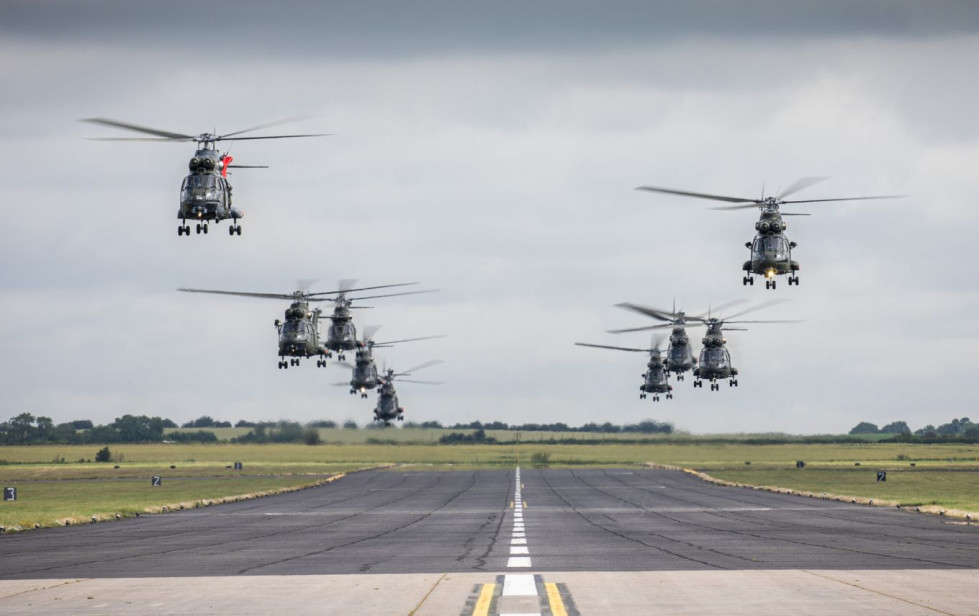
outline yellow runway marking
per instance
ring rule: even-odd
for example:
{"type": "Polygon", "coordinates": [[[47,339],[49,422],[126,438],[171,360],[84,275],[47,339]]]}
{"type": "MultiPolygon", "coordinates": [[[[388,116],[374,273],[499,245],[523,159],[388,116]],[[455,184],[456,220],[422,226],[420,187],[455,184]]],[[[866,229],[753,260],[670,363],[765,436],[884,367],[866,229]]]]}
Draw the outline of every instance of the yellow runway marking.
{"type": "Polygon", "coordinates": [[[556,583],[544,583],[552,615],[555,616],[567,616],[567,612],[557,587],[556,583]]]}
{"type": "Polygon", "coordinates": [[[489,610],[496,586],[496,584],[484,584],[476,604],[473,614],[473,616],[488,616],[489,610]]]}

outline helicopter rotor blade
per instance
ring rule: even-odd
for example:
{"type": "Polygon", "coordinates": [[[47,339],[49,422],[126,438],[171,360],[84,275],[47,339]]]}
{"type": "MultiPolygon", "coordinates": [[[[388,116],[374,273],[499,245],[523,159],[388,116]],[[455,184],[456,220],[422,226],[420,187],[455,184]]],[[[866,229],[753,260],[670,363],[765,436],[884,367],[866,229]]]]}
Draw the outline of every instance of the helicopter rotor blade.
{"type": "Polygon", "coordinates": [[[884,195],[880,196],[866,196],[862,197],[840,198],[819,199],[805,200],[799,200],[785,201],[782,203],[806,203],[829,202],[847,201],[866,200],[897,199],[908,197],[906,195],[884,195]]]}
{"type": "Polygon", "coordinates": [[[259,168],[264,169],[271,168],[267,165],[238,165],[230,164],[227,168],[239,168],[254,169],[259,168]]]}
{"type": "Polygon", "coordinates": [[[333,134],[322,133],[320,134],[304,134],[282,135],[264,136],[242,137],[218,137],[214,138],[214,141],[227,141],[250,140],[280,139],[289,138],[301,138],[327,136],[333,136],[333,134]]]}
{"type": "Polygon", "coordinates": [[[722,329],[726,330],[730,329],[726,325],[730,323],[737,324],[760,324],[779,323],[783,324],[794,323],[799,323],[806,322],[803,320],[786,320],[738,320],[732,321],[724,320],[723,322],[725,325],[722,329]]]}
{"type": "Polygon", "coordinates": [[[398,340],[381,342],[373,344],[376,347],[385,347],[401,343],[441,338],[447,337],[447,335],[432,335],[434,336],[429,336],[407,339],[398,340]]]}
{"type": "Polygon", "coordinates": [[[744,203],[751,204],[743,207],[754,207],[760,200],[748,198],[743,198],[692,192],[648,186],[640,186],[635,189],[641,190],[675,195],[692,197],[736,203],[744,203]]]}
{"type": "Polygon", "coordinates": [[[710,208],[712,210],[724,211],[729,210],[738,210],[756,208],[760,207],[760,204],[756,203],[752,203],[748,204],[729,206],[722,206],[710,208]]]}
{"type": "Polygon", "coordinates": [[[362,339],[364,343],[371,341],[373,337],[376,333],[382,326],[378,325],[368,325],[363,327],[363,337],[362,339]]]}
{"type": "Polygon", "coordinates": [[[444,384],[444,381],[429,381],[425,380],[403,379],[399,378],[398,381],[403,382],[416,384],[439,385],[444,384]]]}
{"type": "Polygon", "coordinates": [[[675,317],[672,313],[667,313],[657,309],[626,302],[624,303],[616,304],[615,306],[633,311],[661,321],[665,321],[672,322],[675,317]]]}
{"type": "Polygon", "coordinates": [[[809,216],[812,214],[808,213],[796,213],[780,212],[781,217],[782,216],[809,216]]]}
{"type": "Polygon", "coordinates": [[[705,320],[712,311],[720,311],[738,304],[744,303],[748,300],[742,299],[736,299],[721,304],[715,307],[711,307],[711,309],[706,312],[699,315],[686,317],[689,320],[694,320],[701,321],[705,320]]]}
{"type": "Polygon", "coordinates": [[[274,299],[293,300],[296,296],[292,294],[258,293],[215,290],[180,288],[177,291],[193,293],[203,293],[225,295],[274,299]]]}
{"type": "Polygon", "coordinates": [[[274,127],[306,120],[311,119],[316,116],[296,116],[294,117],[286,118],[259,125],[218,136],[219,139],[239,135],[261,129],[274,127]]]}
{"type": "Polygon", "coordinates": [[[351,301],[358,301],[362,300],[392,297],[412,295],[423,294],[438,292],[440,289],[432,289],[426,290],[412,291],[388,294],[348,298],[351,301]]]}
{"type": "Polygon", "coordinates": [[[153,135],[160,137],[167,141],[196,141],[195,136],[166,131],[104,118],[87,118],[80,121],[127,130],[153,135]]]}
{"type": "Polygon", "coordinates": [[[575,345],[579,346],[605,349],[625,351],[630,352],[648,352],[650,349],[643,349],[622,347],[584,343],[576,342],[575,345]]]}
{"type": "Polygon", "coordinates": [[[719,319],[726,321],[736,318],[743,315],[776,305],[788,302],[788,299],[771,299],[737,313],[729,315],[723,319],[719,319]]]}
{"type": "Polygon", "coordinates": [[[777,200],[781,201],[786,197],[802,190],[810,186],[828,179],[828,177],[822,176],[814,176],[810,177],[804,177],[792,184],[776,196],[777,200]]]}
{"type": "Polygon", "coordinates": [[[672,328],[674,325],[671,323],[665,323],[656,325],[642,327],[612,330],[607,330],[607,333],[619,334],[622,333],[628,333],[640,331],[645,331],[657,329],[661,329],[672,328]]]}
{"type": "Polygon", "coordinates": [[[356,284],[356,279],[346,279],[339,281],[339,290],[334,291],[320,292],[310,294],[310,296],[331,295],[346,293],[380,289],[416,285],[420,282],[401,283],[366,287],[352,288],[353,284],[356,284]]]}
{"type": "Polygon", "coordinates": [[[443,360],[436,360],[438,359],[425,362],[414,367],[397,374],[394,376],[407,375],[413,372],[429,367],[439,364],[444,363],[443,360]]]}

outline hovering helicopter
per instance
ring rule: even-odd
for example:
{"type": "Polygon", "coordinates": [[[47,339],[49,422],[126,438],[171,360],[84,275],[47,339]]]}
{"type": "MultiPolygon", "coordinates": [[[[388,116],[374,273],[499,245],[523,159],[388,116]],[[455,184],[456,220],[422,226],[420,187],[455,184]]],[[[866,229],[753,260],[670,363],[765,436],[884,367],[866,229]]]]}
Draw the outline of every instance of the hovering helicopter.
{"type": "Polygon", "coordinates": [[[395,380],[412,383],[437,385],[443,383],[436,381],[424,381],[405,379],[400,377],[409,376],[413,372],[441,363],[441,360],[432,360],[400,373],[395,373],[393,369],[386,369],[378,384],[378,400],[374,412],[374,421],[383,422],[384,427],[390,426],[393,420],[403,421],[404,408],[400,406],[394,384],[395,380]]]}
{"type": "MultiPolygon", "coordinates": [[[[687,321],[702,322],[707,313],[701,315],[687,316],[684,311],[677,311],[674,301],[673,311],[670,312],[630,303],[617,304],[617,307],[625,308],[664,322],[664,324],[634,328],[616,330],[612,330],[608,333],[624,333],[666,328],[672,328],[669,346],[667,350],[665,363],[667,371],[675,374],[678,381],[684,379],[684,373],[691,370],[697,365],[697,360],[693,355],[686,329],[687,321]]],[[[746,300],[736,300],[717,307],[718,311],[746,300]]]]}
{"type": "Polygon", "coordinates": [[[654,341],[650,348],[644,349],[610,346],[576,342],[578,346],[616,350],[631,352],[644,352],[650,355],[646,372],[642,374],[643,382],[640,386],[640,399],[645,399],[648,393],[653,393],[653,401],[659,401],[659,394],[664,393],[667,399],[673,399],[672,388],[668,381],[669,372],[665,368],[660,347],[661,339],[654,341]]]}
{"type": "Polygon", "coordinates": [[[788,227],[782,216],[808,216],[808,213],[789,213],[780,211],[780,206],[784,204],[883,199],[900,198],[904,195],[892,195],[786,201],[785,197],[828,178],[822,177],[808,177],[799,180],[775,196],[763,197],[758,199],[723,196],[647,186],[641,186],[636,189],[668,194],[723,201],[738,204],[713,208],[719,210],[732,210],[758,207],[761,213],[755,228],[758,232],[753,241],[744,244],[750,251],[750,259],[742,265],[746,274],[743,278],[743,285],[754,285],[753,274],[764,276],[767,289],[776,289],[776,275],[788,275],[788,284],[799,286],[799,263],[791,259],[791,250],[798,245],[788,240],[782,232],[788,227]]]}
{"type": "Polygon", "coordinates": [[[344,352],[357,349],[361,344],[357,339],[356,329],[352,321],[351,308],[365,308],[351,306],[354,301],[409,295],[431,293],[438,290],[429,290],[411,291],[388,294],[358,297],[347,297],[348,293],[372,289],[419,284],[417,283],[405,283],[397,285],[386,285],[382,287],[371,287],[359,289],[351,288],[357,283],[356,279],[347,279],[339,281],[339,290],[331,293],[339,295],[335,298],[324,298],[324,301],[330,301],[334,303],[334,312],[328,317],[331,321],[326,340],[323,345],[326,358],[332,357],[334,350],[338,354],[337,359],[341,361],[346,359],[344,352]]]}
{"type": "Polygon", "coordinates": [[[330,356],[320,339],[318,325],[323,311],[318,308],[310,310],[309,306],[310,302],[336,301],[332,298],[320,296],[350,292],[412,285],[418,283],[405,283],[325,292],[309,293],[309,286],[313,281],[301,281],[297,284],[298,290],[288,294],[244,292],[181,288],[177,290],[184,292],[217,294],[293,301],[284,314],[285,322],[276,320],[275,325],[279,339],[279,369],[287,369],[290,365],[298,366],[302,358],[318,356],[317,367],[324,367],[328,364],[325,358],[330,356]]]}
{"type": "Polygon", "coordinates": [[[196,136],[155,129],[103,118],[89,118],[81,121],[152,135],[156,138],[141,137],[137,138],[94,138],[100,141],[146,141],[169,142],[196,142],[197,150],[189,162],[190,175],[186,176],[181,186],[180,203],[177,216],[183,222],[178,227],[178,235],[190,235],[190,227],[187,223],[188,219],[197,221],[196,234],[208,233],[208,221],[219,222],[226,219],[232,219],[229,235],[241,235],[242,229],[238,221],[245,214],[232,206],[232,188],[227,179],[228,168],[268,168],[265,166],[231,165],[233,158],[229,152],[221,153],[217,150],[217,142],[226,141],[318,137],[327,134],[304,134],[240,137],[244,133],[296,121],[301,118],[283,120],[225,134],[202,133],[196,136]]]}
{"type": "Polygon", "coordinates": [[[374,342],[373,337],[378,328],[367,327],[364,331],[364,340],[359,342],[356,352],[354,365],[340,361],[340,365],[352,369],[351,381],[334,383],[335,386],[349,386],[351,395],[359,393],[362,399],[368,397],[367,390],[373,389],[379,385],[381,380],[372,354],[373,348],[386,348],[402,343],[445,337],[440,335],[383,342],[374,342]]]}
{"type": "Polygon", "coordinates": [[[786,301],[787,300],[773,300],[725,317],[719,317],[711,315],[699,319],[707,328],[699,358],[699,365],[693,369],[693,374],[696,379],[693,386],[702,388],[703,380],[709,381],[711,390],[716,392],[721,388],[718,379],[729,379],[729,387],[737,387],[739,370],[732,366],[730,353],[726,347],[726,340],[723,333],[725,329],[729,331],[742,331],[746,328],[730,327],[725,326],[732,324],[785,323],[794,323],[799,321],[783,320],[753,320],[749,321],[743,320],[736,321],[731,319],[786,301]]]}

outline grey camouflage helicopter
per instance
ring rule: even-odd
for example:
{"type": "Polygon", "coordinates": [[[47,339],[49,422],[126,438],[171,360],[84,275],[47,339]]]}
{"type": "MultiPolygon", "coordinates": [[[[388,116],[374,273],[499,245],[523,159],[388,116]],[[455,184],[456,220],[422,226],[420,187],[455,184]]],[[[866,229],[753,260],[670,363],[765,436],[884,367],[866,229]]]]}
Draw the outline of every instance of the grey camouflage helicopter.
{"type": "MultiPolygon", "coordinates": [[[[635,328],[612,330],[608,333],[625,333],[658,329],[672,328],[665,360],[666,371],[674,373],[678,381],[684,380],[684,374],[696,366],[697,360],[694,356],[686,330],[687,321],[701,322],[706,314],[689,316],[683,311],[676,311],[675,301],[672,312],[630,303],[622,303],[617,306],[666,322],[662,324],[635,328]]],[[[723,309],[746,300],[736,300],[717,308],[723,309]]]]}
{"type": "Polygon", "coordinates": [[[374,411],[374,421],[383,423],[385,427],[390,426],[392,421],[403,421],[404,408],[400,406],[394,384],[395,380],[412,383],[438,385],[443,383],[439,381],[423,381],[401,378],[409,375],[413,372],[441,363],[441,360],[431,360],[400,373],[395,373],[393,369],[386,369],[378,384],[378,399],[374,411]]]}
{"type": "Polygon", "coordinates": [[[154,137],[124,138],[96,138],[92,140],[106,141],[196,142],[197,150],[189,162],[190,175],[186,176],[181,186],[180,201],[177,216],[182,221],[178,228],[178,235],[190,235],[190,227],[187,223],[187,219],[196,221],[196,234],[208,234],[208,221],[233,220],[229,230],[230,235],[241,235],[242,229],[238,221],[245,214],[232,206],[232,188],[227,179],[228,168],[268,168],[264,166],[231,165],[233,158],[229,152],[220,153],[217,149],[217,142],[224,141],[296,138],[327,136],[325,134],[302,134],[241,137],[244,133],[296,121],[302,118],[287,119],[221,135],[202,133],[196,136],[161,130],[103,118],[89,118],[81,121],[147,134],[154,137]]]}
{"type": "Polygon", "coordinates": [[[798,271],[801,265],[791,258],[791,250],[798,245],[788,240],[782,232],[788,227],[782,216],[807,216],[811,214],[780,212],[780,205],[788,204],[885,199],[900,198],[904,195],[891,195],[785,201],[785,197],[828,178],[822,177],[808,177],[799,180],[775,196],[763,197],[758,199],[723,196],[648,186],[641,186],[636,189],[641,190],[728,202],[738,204],[713,208],[717,210],[737,210],[757,207],[760,211],[760,217],[755,226],[757,233],[753,241],[745,244],[750,252],[750,259],[742,265],[746,274],[743,278],[743,285],[754,285],[753,275],[764,276],[767,289],[776,289],[776,276],[787,275],[789,285],[799,285],[798,271]]]}
{"type": "Polygon", "coordinates": [[[309,293],[309,287],[313,281],[307,280],[297,282],[298,291],[288,294],[266,293],[180,288],[182,292],[214,294],[284,300],[288,300],[292,302],[285,312],[285,321],[275,321],[279,342],[279,369],[287,369],[290,365],[298,366],[302,358],[317,356],[317,367],[326,367],[329,353],[320,339],[318,324],[323,311],[318,308],[310,310],[309,304],[313,302],[334,301],[334,298],[321,297],[327,295],[410,285],[418,283],[404,283],[325,292],[309,293]]]}
{"type": "Polygon", "coordinates": [[[710,390],[718,392],[720,388],[719,379],[728,379],[730,387],[737,387],[739,371],[732,364],[730,354],[727,347],[723,331],[742,331],[747,328],[725,326],[732,324],[787,323],[796,323],[800,321],[788,320],[732,320],[737,317],[781,303],[787,300],[772,300],[725,317],[709,315],[705,318],[698,319],[707,329],[700,354],[698,366],[693,369],[693,374],[696,379],[693,386],[702,388],[704,379],[710,382],[710,390]]]}
{"type": "Polygon", "coordinates": [[[329,292],[338,296],[334,298],[323,298],[323,301],[329,301],[334,303],[333,313],[326,318],[332,320],[327,332],[327,336],[323,344],[325,356],[328,358],[333,357],[333,353],[337,351],[337,359],[341,361],[346,359],[345,351],[357,350],[361,343],[357,339],[357,334],[350,310],[354,308],[367,308],[362,306],[352,306],[353,301],[401,296],[432,293],[438,290],[420,290],[378,295],[355,297],[347,297],[348,293],[372,289],[414,285],[418,282],[357,289],[351,288],[357,283],[356,279],[344,279],[339,282],[339,291],[329,292]]]}
{"type": "Polygon", "coordinates": [[[445,337],[441,335],[381,342],[375,342],[372,338],[378,327],[364,327],[364,340],[360,341],[356,351],[354,364],[340,362],[340,366],[352,369],[351,381],[334,383],[335,386],[349,386],[351,395],[359,393],[362,399],[368,397],[367,391],[373,389],[379,385],[381,381],[372,352],[374,348],[386,348],[402,343],[440,338],[445,337]]]}
{"type": "Polygon", "coordinates": [[[650,354],[646,372],[641,375],[643,382],[640,386],[640,399],[645,399],[648,393],[653,394],[653,401],[659,401],[659,394],[663,393],[668,400],[673,398],[673,388],[669,383],[669,374],[664,363],[660,346],[662,338],[653,341],[650,348],[645,349],[611,346],[577,342],[575,344],[579,346],[633,352],[641,352],[650,354]]]}

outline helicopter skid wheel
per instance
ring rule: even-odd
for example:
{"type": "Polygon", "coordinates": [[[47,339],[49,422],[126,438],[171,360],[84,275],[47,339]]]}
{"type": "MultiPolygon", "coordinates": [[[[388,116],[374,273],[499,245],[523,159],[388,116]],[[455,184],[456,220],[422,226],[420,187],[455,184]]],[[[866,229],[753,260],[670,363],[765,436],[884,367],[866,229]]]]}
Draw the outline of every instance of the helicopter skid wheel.
{"type": "Polygon", "coordinates": [[[368,397],[367,393],[362,393],[361,396],[362,399],[367,399],[368,397]]]}

